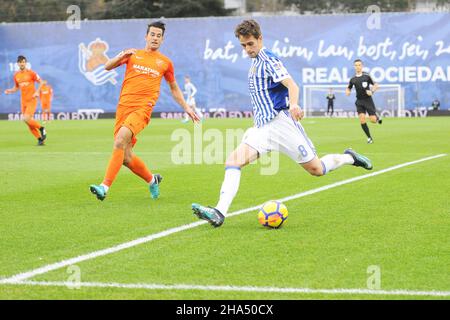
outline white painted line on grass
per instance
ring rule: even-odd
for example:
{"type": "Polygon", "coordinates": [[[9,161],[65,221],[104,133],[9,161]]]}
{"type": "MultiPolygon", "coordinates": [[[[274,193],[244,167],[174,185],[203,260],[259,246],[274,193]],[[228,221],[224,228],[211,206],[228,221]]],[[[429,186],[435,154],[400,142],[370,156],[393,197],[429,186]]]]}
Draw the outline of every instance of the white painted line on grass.
{"type": "Polygon", "coordinates": [[[346,289],[342,288],[326,289],[299,288],[287,287],[269,287],[247,286],[238,286],[202,285],[177,284],[167,285],[162,284],[130,283],[110,283],[88,282],[57,282],[35,281],[18,281],[4,284],[31,286],[56,287],[66,287],[69,289],[82,288],[108,288],[131,289],[160,290],[188,290],[211,291],[245,292],[268,293],[296,293],[307,294],[358,295],[379,295],[402,296],[419,296],[442,297],[450,297],[450,291],[436,291],[402,290],[395,289],[389,290],[357,289],[346,289]]]}
{"type": "MultiPolygon", "coordinates": [[[[17,282],[25,280],[62,268],[99,257],[111,254],[152,241],[156,239],[162,238],[181,231],[188,230],[207,223],[206,221],[198,221],[196,222],[173,228],[154,234],[124,243],[115,246],[76,257],[51,264],[26,272],[14,275],[8,278],[0,280],[0,284],[17,282]]],[[[343,185],[378,175],[422,162],[427,161],[446,156],[448,154],[441,154],[429,157],[428,157],[387,168],[382,170],[348,179],[338,182],[283,198],[278,200],[285,202],[303,197],[343,185]]],[[[259,209],[261,205],[256,206],[240,210],[226,216],[229,217],[238,215],[255,210],[259,209]]]]}

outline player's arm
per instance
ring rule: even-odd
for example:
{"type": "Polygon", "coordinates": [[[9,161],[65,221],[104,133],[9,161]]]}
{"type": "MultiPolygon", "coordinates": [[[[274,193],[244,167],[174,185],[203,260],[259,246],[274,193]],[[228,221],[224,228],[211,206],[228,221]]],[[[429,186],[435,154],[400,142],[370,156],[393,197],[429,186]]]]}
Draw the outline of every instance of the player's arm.
{"type": "Polygon", "coordinates": [[[133,49],[128,49],[120,52],[119,54],[112,58],[108,60],[105,64],[105,70],[109,71],[119,66],[128,61],[129,57],[134,54],[136,53],[136,49],[132,48],[133,49]]]}
{"type": "Polygon", "coordinates": [[[183,96],[183,93],[179,87],[176,81],[174,81],[169,83],[169,88],[170,86],[171,93],[174,99],[185,111],[194,122],[199,122],[200,119],[199,119],[198,115],[194,112],[190,106],[188,106],[183,96]]]}
{"type": "Polygon", "coordinates": [[[299,88],[298,86],[289,74],[287,70],[283,65],[281,61],[277,58],[272,58],[267,60],[266,70],[271,77],[274,82],[280,83],[288,89],[289,103],[289,111],[291,115],[295,121],[301,120],[303,117],[303,112],[298,104],[299,98],[299,88]]]}
{"type": "Polygon", "coordinates": [[[41,79],[38,77],[36,80],[39,84],[38,88],[33,95],[33,97],[37,98],[38,97],[40,96],[41,88],[43,84],[42,83],[41,79]]]}
{"type": "Polygon", "coordinates": [[[372,84],[371,90],[373,93],[377,91],[379,87],[379,84],[373,81],[371,77],[370,76],[370,81],[372,84]]]}
{"type": "Polygon", "coordinates": [[[3,92],[6,94],[11,94],[16,92],[20,89],[19,88],[17,85],[15,87],[8,89],[7,89],[3,92]]]}
{"type": "Polygon", "coordinates": [[[289,111],[294,119],[297,121],[302,119],[304,114],[298,104],[299,96],[299,87],[291,77],[290,77],[281,81],[282,84],[288,89],[289,101],[289,111]]]}
{"type": "Polygon", "coordinates": [[[349,96],[351,94],[351,90],[353,86],[353,84],[351,80],[350,81],[348,87],[346,89],[346,93],[345,91],[346,96],[349,96]]]}
{"type": "Polygon", "coordinates": [[[19,89],[19,85],[17,81],[15,75],[14,77],[14,87],[9,89],[7,89],[3,92],[6,94],[11,94],[17,92],[19,89]]]}
{"type": "Polygon", "coordinates": [[[379,86],[378,87],[378,83],[375,83],[369,75],[369,84],[371,84],[370,90],[366,90],[366,93],[370,96],[372,96],[374,92],[376,92],[377,91],[379,86]]]}

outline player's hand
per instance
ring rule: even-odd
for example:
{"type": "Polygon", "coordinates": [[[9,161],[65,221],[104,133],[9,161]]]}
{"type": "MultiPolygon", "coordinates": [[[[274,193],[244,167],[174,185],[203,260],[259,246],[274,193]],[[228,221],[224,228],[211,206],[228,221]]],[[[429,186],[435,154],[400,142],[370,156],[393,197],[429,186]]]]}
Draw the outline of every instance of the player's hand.
{"type": "Polygon", "coordinates": [[[289,109],[289,111],[292,117],[295,121],[301,120],[303,118],[304,114],[303,110],[297,105],[291,105],[289,109]]]}
{"type": "Polygon", "coordinates": [[[373,94],[374,93],[370,90],[366,90],[366,94],[369,96],[372,96],[373,94]]]}
{"type": "Polygon", "coordinates": [[[33,95],[33,98],[38,98],[39,97],[39,93],[37,92],[36,91],[33,95]]]}
{"type": "Polygon", "coordinates": [[[119,57],[123,58],[124,57],[128,57],[134,54],[136,54],[137,50],[138,49],[132,48],[130,49],[128,49],[123,51],[119,53],[119,57]]]}
{"type": "Polygon", "coordinates": [[[186,112],[193,122],[196,123],[200,122],[200,118],[199,117],[195,112],[194,110],[193,110],[189,107],[186,111],[186,112]]]}
{"type": "Polygon", "coordinates": [[[4,92],[4,94],[10,94],[13,92],[9,89],[6,89],[4,92]]]}
{"type": "Polygon", "coordinates": [[[346,96],[350,96],[351,91],[347,88],[345,92],[346,96]]]}

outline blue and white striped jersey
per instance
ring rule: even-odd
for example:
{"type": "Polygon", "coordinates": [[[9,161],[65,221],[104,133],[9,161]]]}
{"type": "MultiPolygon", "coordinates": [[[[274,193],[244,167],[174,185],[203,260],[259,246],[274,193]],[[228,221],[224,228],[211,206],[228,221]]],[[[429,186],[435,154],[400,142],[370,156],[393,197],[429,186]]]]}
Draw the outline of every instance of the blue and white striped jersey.
{"type": "Polygon", "coordinates": [[[256,58],[253,59],[251,67],[249,71],[248,78],[249,89],[252,102],[254,117],[254,123],[256,127],[260,127],[271,120],[276,117],[280,110],[288,109],[288,89],[280,81],[290,77],[288,72],[278,57],[266,48],[262,48],[256,58]]]}

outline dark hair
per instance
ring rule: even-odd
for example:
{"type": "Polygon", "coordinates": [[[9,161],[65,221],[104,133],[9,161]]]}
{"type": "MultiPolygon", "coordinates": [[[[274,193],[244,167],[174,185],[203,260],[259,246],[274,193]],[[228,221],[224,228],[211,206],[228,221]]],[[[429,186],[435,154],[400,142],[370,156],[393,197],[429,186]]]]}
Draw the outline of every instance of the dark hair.
{"type": "Polygon", "coordinates": [[[241,35],[246,37],[251,35],[255,37],[257,39],[262,35],[261,30],[259,25],[255,20],[251,19],[250,20],[246,20],[242,21],[239,25],[236,26],[235,31],[235,35],[238,39],[241,35]]]}
{"type": "Polygon", "coordinates": [[[24,61],[24,60],[27,61],[26,57],[21,55],[20,54],[17,58],[17,61],[18,63],[24,61]]]}
{"type": "Polygon", "coordinates": [[[162,35],[164,35],[165,29],[165,23],[164,23],[161,21],[156,21],[154,22],[153,22],[149,24],[148,23],[147,31],[147,35],[149,32],[151,27],[153,27],[158,28],[162,30],[162,35]]]}
{"type": "Polygon", "coordinates": [[[361,59],[358,59],[354,60],[354,63],[359,62],[363,63],[361,59]]]}

